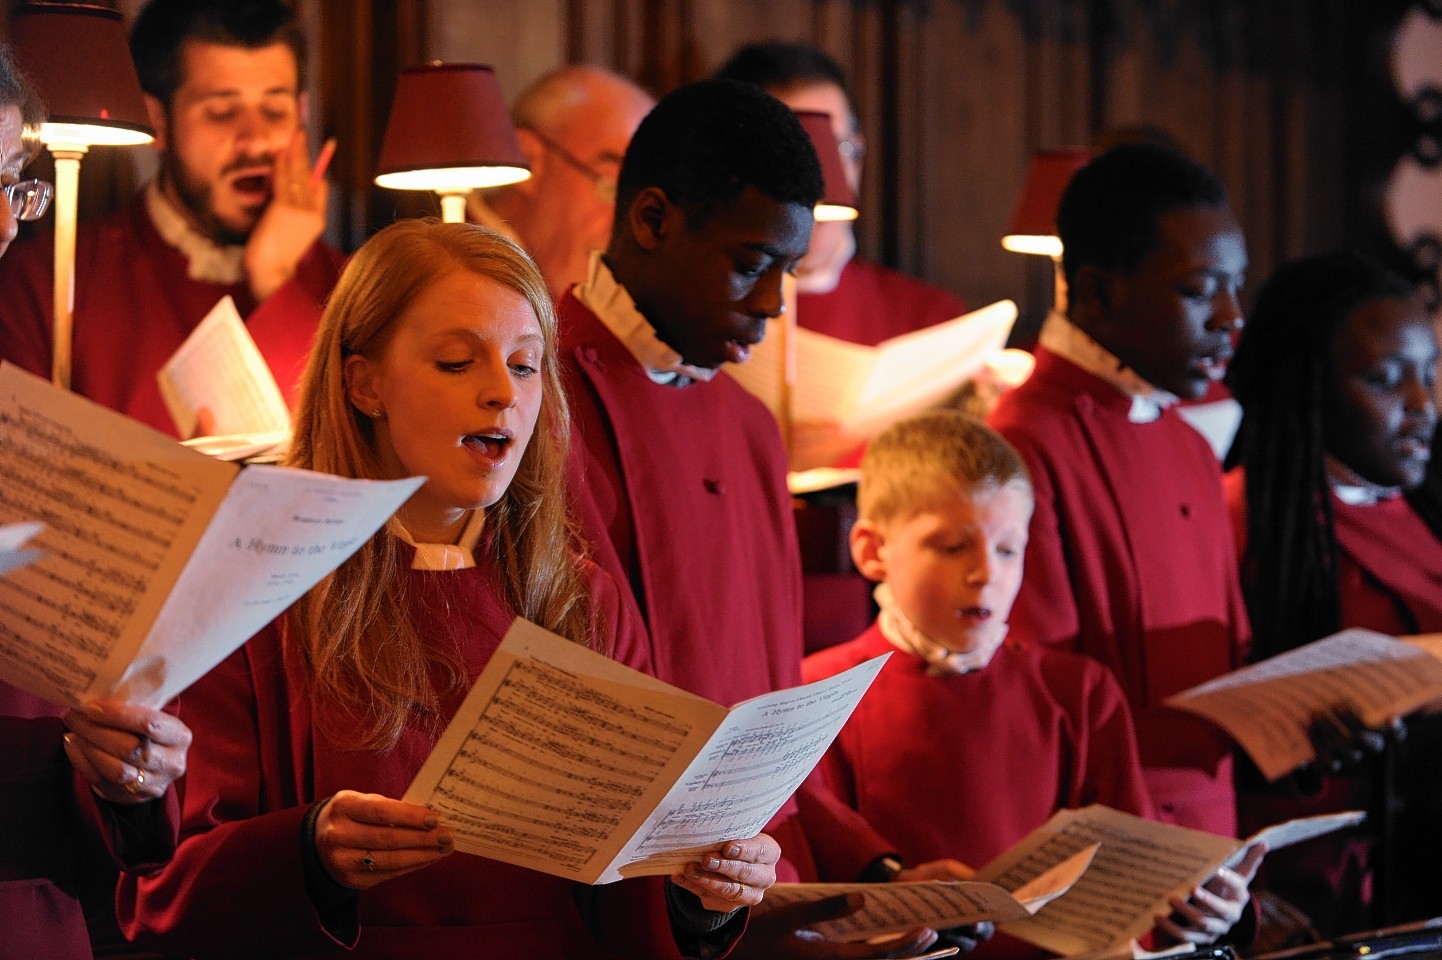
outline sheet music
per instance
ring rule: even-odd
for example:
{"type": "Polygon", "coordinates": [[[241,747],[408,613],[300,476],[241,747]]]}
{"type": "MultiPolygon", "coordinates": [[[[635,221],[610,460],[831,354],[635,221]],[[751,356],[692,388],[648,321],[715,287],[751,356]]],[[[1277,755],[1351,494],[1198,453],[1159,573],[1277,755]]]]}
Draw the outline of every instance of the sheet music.
{"type": "Polygon", "coordinates": [[[1097,848],[1086,848],[1014,893],[992,883],[972,881],[945,881],[841,884],[819,883],[778,884],[769,889],[762,904],[755,908],[759,913],[796,903],[814,901],[855,892],[863,896],[863,907],[851,915],[813,925],[815,930],[831,939],[843,941],[869,940],[926,926],[941,929],[990,921],[994,922],[1030,916],[1070,888],[1088,867],[1097,848]]]}
{"type": "Polygon", "coordinates": [[[46,556],[0,581],[0,677],[49,701],[75,706],[87,696],[108,662],[132,657],[237,469],[188,450],[152,430],[6,364],[0,367],[0,522],[39,520],[46,526],[33,542],[46,556]]]}
{"type": "Polygon", "coordinates": [[[881,658],[844,675],[841,684],[812,685],[759,698],[737,708],[744,716],[759,715],[749,727],[728,720],[727,710],[568,642],[526,621],[517,619],[404,796],[407,802],[431,806],[455,832],[457,849],[588,883],[611,882],[624,875],[665,874],[686,857],[669,857],[674,842],[702,848],[757,833],[790,794],[777,786],[804,778],[844,722],[836,690],[860,687],[856,700],[880,667],[881,658]],[[827,731],[812,714],[823,714],[835,725],[827,731]],[[653,851],[662,851],[641,864],[630,862],[653,851]]]}
{"type": "Polygon", "coordinates": [[[1199,714],[1226,730],[1247,752],[1267,779],[1275,780],[1316,756],[1306,730],[1319,712],[1341,705],[1351,706],[1368,726],[1378,726],[1442,696],[1442,660],[1418,643],[1406,642],[1372,631],[1353,628],[1233,672],[1167,699],[1168,705],[1199,714]]]}
{"type": "Polygon", "coordinates": [[[194,436],[199,428],[199,410],[209,411],[208,433],[214,435],[289,432],[291,418],[274,377],[239,314],[232,299],[227,294],[207,314],[157,374],[160,391],[182,438],[194,436]]]}
{"type": "Polygon", "coordinates": [[[984,367],[986,360],[1003,350],[1018,311],[1013,301],[1003,300],[944,323],[890,339],[879,345],[871,367],[857,391],[844,422],[849,432],[872,436],[900,418],[911,416],[943,401],[984,367]]]}
{"type": "Polygon", "coordinates": [[[420,476],[396,481],[357,480],[292,468],[254,465],[241,471],[215,512],[137,654],[121,674],[100,676],[99,689],[114,689],[133,702],[162,705],[206,673],[354,553],[425,481],[420,476]]]}
{"type": "Polygon", "coordinates": [[[1156,915],[1169,912],[1168,898],[1190,892],[1241,847],[1237,840],[1147,820],[1095,804],[1081,810],[1064,810],[977,874],[977,878],[1014,890],[1045,870],[1093,844],[1101,844],[1089,868],[1067,892],[1031,917],[1001,923],[1004,932],[1065,956],[1117,947],[1151,929],[1156,915]]]}
{"type": "Polygon", "coordinates": [[[621,855],[624,877],[671,872],[689,860],[691,854],[727,839],[751,837],[759,832],[816,766],[885,662],[884,655],[827,679],[753,698],[738,705],[727,714],[704,749],[621,855]]]}
{"type": "Polygon", "coordinates": [[[1350,828],[1364,823],[1368,816],[1365,811],[1355,810],[1293,819],[1269,826],[1257,832],[1243,842],[1242,848],[1226,862],[1226,866],[1233,867],[1242,860],[1248,846],[1258,842],[1265,842],[1270,852],[1337,831],[1350,828]]]}
{"type": "MultiPolygon", "coordinates": [[[[875,435],[895,421],[943,401],[1003,348],[1017,313],[1015,303],[1004,300],[940,324],[891,339],[873,347],[852,343],[802,328],[796,331],[797,378],[792,411],[798,424],[830,424],[859,442],[875,435]]],[[[768,335],[745,364],[727,366],[727,372],[779,416],[782,357],[779,337],[768,335]]]]}
{"type": "Polygon", "coordinates": [[[157,706],[220,661],[354,550],[424,481],[420,478],[383,483],[342,479],[282,468],[238,468],[195,452],[145,426],[5,364],[0,366],[0,522],[34,519],[45,525],[34,541],[45,556],[0,580],[0,678],[49,701],[72,706],[91,696],[117,692],[157,706]]]}
{"type": "Polygon", "coordinates": [[[43,524],[33,522],[8,524],[0,527],[0,575],[27,565],[43,555],[43,550],[25,547],[26,543],[43,528],[43,524]]]}

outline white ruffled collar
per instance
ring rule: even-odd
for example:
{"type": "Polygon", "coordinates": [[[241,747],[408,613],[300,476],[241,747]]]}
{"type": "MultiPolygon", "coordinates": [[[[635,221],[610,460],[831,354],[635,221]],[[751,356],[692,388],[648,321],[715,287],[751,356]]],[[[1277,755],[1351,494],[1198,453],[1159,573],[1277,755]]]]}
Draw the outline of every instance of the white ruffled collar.
{"type": "Polygon", "coordinates": [[[888,585],[882,582],[874,589],[874,597],[880,609],[878,625],[884,637],[897,649],[918,657],[928,664],[927,671],[935,675],[964,674],[985,668],[1006,637],[1008,630],[1007,624],[1001,623],[977,646],[968,651],[959,652],[950,650],[927,636],[900,610],[888,585]]]}
{"type": "Polygon", "coordinates": [[[654,328],[635,306],[634,300],[609,270],[600,252],[592,251],[588,278],[573,289],[575,298],[595,314],[611,333],[616,336],[656,383],[682,387],[693,381],[709,381],[717,372],[713,369],[696,367],[684,363],[681,355],[663,342],[656,334],[654,328]]]}
{"type": "Polygon", "coordinates": [[[1149,383],[1064,315],[1052,311],[1044,321],[1039,340],[1042,346],[1111,385],[1130,398],[1133,403],[1127,417],[1131,423],[1148,423],[1157,420],[1165,408],[1177,402],[1178,397],[1149,383]]]}

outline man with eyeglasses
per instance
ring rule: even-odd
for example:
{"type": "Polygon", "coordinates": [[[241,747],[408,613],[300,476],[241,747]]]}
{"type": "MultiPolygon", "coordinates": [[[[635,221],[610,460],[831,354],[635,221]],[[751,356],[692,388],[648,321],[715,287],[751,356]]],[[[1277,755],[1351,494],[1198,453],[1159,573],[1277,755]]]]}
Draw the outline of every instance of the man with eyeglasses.
{"type": "MultiPolygon", "coordinates": [[[[131,35],[131,46],[161,158],[160,175],[117,213],[80,226],[77,236],[72,387],[79,393],[168,433],[176,430],[155,379],[157,372],[222,296],[230,295],[287,398],[301,370],[325,299],[338,276],[341,256],[319,240],[325,224],[324,159],[312,166],[305,138],[304,39],[288,5],[280,0],[152,0],[141,11],[131,35]]],[[[0,282],[8,292],[0,306],[0,356],[43,376],[50,376],[53,256],[50,237],[20,243],[0,265],[0,282]]]]}
{"type": "Polygon", "coordinates": [[[551,292],[557,298],[589,276],[591,253],[604,249],[611,235],[616,179],[627,144],[638,125],[654,104],[654,98],[625,77],[594,66],[574,65],[555,70],[534,81],[517,99],[512,110],[517,136],[533,174],[528,180],[481,195],[473,192],[468,205],[469,218],[502,231],[526,249],[536,261],[551,292]]]}
{"type": "MultiPolygon", "coordinates": [[[[809,253],[798,268],[797,322],[803,327],[856,343],[874,345],[891,337],[943,322],[965,312],[964,303],[949,291],[855,256],[856,244],[852,221],[833,221],[816,224],[809,253]]],[[[758,85],[797,111],[820,111],[830,115],[849,183],[859,196],[865,142],[848,95],[845,75],[837,63],[822,51],[806,43],[772,41],[742,46],[714,75],[758,85]]]]}

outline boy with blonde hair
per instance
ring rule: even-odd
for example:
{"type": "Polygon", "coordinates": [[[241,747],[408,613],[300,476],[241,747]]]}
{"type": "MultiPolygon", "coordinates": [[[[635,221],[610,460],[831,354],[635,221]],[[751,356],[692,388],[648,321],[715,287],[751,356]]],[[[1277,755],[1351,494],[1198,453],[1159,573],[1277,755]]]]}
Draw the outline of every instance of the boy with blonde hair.
{"type": "MultiPolygon", "coordinates": [[[[807,681],[828,677],[886,651],[895,652],[822,762],[833,790],[894,842],[908,863],[953,858],[978,866],[991,861],[1061,809],[1099,803],[1142,816],[1152,816],[1126,700],[1110,672],[1091,658],[1007,640],[1007,619],[1020,586],[1033,502],[1031,481],[1018,453],[992,429],[960,413],[941,410],[898,423],[875,440],[863,458],[858,520],[851,531],[852,557],[861,573],[876,582],[880,615],[869,630],[853,641],[812,655],[803,666],[807,681]]],[[[1158,923],[1158,931],[1180,941],[1209,942],[1228,930],[1246,902],[1246,883],[1224,870],[1158,923]]]]}

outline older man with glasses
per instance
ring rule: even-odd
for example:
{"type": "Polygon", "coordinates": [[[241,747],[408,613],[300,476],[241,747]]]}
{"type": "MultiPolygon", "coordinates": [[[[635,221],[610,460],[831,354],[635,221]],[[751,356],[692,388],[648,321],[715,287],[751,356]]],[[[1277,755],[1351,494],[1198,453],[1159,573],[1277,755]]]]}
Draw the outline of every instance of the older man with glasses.
{"type": "MultiPolygon", "coordinates": [[[[964,303],[949,291],[855,256],[856,244],[852,221],[817,223],[809,253],[798,268],[797,321],[801,326],[852,342],[873,345],[891,337],[946,321],[964,312],[964,303]]],[[[841,148],[844,169],[853,189],[859,192],[865,141],[848,94],[845,75],[837,63],[822,51],[806,43],[774,41],[743,45],[714,75],[758,85],[797,111],[821,111],[831,116],[833,129],[841,148]]]]}
{"type": "Polygon", "coordinates": [[[589,276],[591,254],[604,249],[611,235],[617,174],[629,140],[655,100],[630,80],[601,68],[577,64],[552,71],[531,84],[516,100],[512,112],[519,141],[533,172],[529,180],[485,194],[472,194],[468,209],[470,219],[501,230],[525,248],[536,261],[555,298],[589,276]]]}

